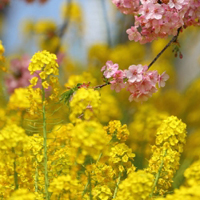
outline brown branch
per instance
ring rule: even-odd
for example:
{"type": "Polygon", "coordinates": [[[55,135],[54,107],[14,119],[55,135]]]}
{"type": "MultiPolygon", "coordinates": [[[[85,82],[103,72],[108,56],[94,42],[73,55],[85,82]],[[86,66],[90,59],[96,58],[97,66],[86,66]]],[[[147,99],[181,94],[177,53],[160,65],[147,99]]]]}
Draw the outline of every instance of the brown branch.
{"type": "Polygon", "coordinates": [[[153,60],[148,66],[148,69],[151,67],[162,54],[163,52],[164,54],[164,51],[172,44],[170,43],[176,42],[180,32],[182,28],[181,26],[177,31],[177,33],[170,41],[160,52],[153,60]]]}
{"type": "MultiPolygon", "coordinates": [[[[164,54],[164,51],[172,44],[170,43],[177,42],[177,39],[182,28],[181,26],[177,31],[177,33],[170,41],[160,52],[153,60],[148,66],[148,69],[151,67],[162,54],[163,52],[164,54]]],[[[94,87],[94,89],[99,89],[103,88],[103,87],[108,85],[112,83],[108,82],[107,83],[100,85],[94,87]]]]}
{"type": "Polygon", "coordinates": [[[103,88],[103,87],[108,85],[112,83],[109,82],[101,85],[99,85],[95,86],[94,89],[99,89],[103,88]]]}

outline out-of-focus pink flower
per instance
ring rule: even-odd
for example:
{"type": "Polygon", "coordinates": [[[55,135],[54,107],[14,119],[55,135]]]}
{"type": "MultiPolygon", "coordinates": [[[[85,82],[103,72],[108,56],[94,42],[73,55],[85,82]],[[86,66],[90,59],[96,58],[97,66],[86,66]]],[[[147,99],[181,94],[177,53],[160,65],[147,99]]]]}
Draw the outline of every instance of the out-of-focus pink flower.
{"type": "Polygon", "coordinates": [[[141,40],[141,38],[142,38],[140,33],[138,32],[137,27],[131,26],[132,27],[125,32],[128,34],[128,37],[131,42],[132,40],[136,41],[136,42],[141,40]]]}
{"type": "Polygon", "coordinates": [[[57,55],[57,62],[59,66],[62,62],[65,56],[65,54],[61,52],[60,51],[57,55]]]}
{"type": "Polygon", "coordinates": [[[124,72],[122,70],[118,70],[113,76],[113,80],[109,82],[111,83],[111,89],[117,91],[115,92],[120,92],[122,88],[125,88],[126,84],[124,82],[124,78],[126,77],[124,72]]]}
{"type": "Polygon", "coordinates": [[[28,68],[30,61],[30,60],[29,56],[25,55],[21,57],[23,58],[19,58],[11,60],[10,65],[10,73],[9,75],[5,77],[5,84],[7,88],[8,92],[9,93],[13,93],[16,88],[22,87],[26,87],[30,84],[29,80],[33,77],[35,76],[31,75],[28,69],[28,68]]]}
{"type": "Polygon", "coordinates": [[[122,13],[127,14],[131,14],[137,11],[138,10],[140,1],[138,0],[133,0],[135,1],[131,0],[112,0],[112,1],[122,13]]]}
{"type": "Polygon", "coordinates": [[[163,72],[160,76],[159,74],[159,78],[158,83],[159,87],[164,87],[165,86],[165,82],[169,79],[169,75],[167,74],[165,73],[167,72],[163,72]]]}
{"type": "Polygon", "coordinates": [[[116,92],[120,92],[122,88],[125,88],[126,84],[122,81],[124,80],[119,81],[113,80],[114,81],[110,81],[111,85],[111,90],[115,90],[116,92]]]}
{"type": "Polygon", "coordinates": [[[102,71],[104,71],[103,76],[104,74],[105,78],[111,78],[117,71],[119,67],[118,64],[113,64],[113,62],[111,61],[107,61],[106,64],[106,66],[103,66],[101,70],[102,71]]]}
{"type": "Polygon", "coordinates": [[[184,0],[170,0],[168,4],[170,8],[172,8],[181,9],[184,4],[184,0]]]}

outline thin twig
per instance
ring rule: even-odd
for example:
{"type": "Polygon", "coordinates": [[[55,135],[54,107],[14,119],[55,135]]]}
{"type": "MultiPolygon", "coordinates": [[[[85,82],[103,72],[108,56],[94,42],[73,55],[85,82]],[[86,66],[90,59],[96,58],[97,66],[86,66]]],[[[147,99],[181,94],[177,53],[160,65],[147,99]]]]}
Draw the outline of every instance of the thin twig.
{"type": "Polygon", "coordinates": [[[177,31],[177,33],[170,41],[159,53],[148,66],[148,69],[151,67],[162,54],[163,52],[164,54],[164,51],[172,44],[170,43],[176,42],[180,32],[182,28],[181,26],[177,31]]]}
{"type": "Polygon", "coordinates": [[[112,83],[109,82],[101,85],[99,85],[95,86],[94,89],[99,89],[103,88],[103,87],[108,85],[112,83]]]}

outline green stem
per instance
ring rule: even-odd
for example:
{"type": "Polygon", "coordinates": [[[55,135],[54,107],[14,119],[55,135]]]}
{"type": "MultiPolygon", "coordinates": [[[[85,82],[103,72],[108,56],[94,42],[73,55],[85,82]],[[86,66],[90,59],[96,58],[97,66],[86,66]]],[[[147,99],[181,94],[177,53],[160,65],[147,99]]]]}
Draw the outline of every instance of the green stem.
{"type": "Polygon", "coordinates": [[[89,178],[88,176],[89,180],[89,187],[90,195],[89,193],[90,199],[91,200],[93,199],[92,192],[91,178],[90,173],[89,172],[89,178]]]}
{"type": "Polygon", "coordinates": [[[43,142],[44,150],[44,167],[45,183],[45,189],[46,199],[49,200],[49,195],[48,188],[49,184],[48,177],[48,171],[47,160],[48,162],[47,153],[47,136],[46,123],[46,119],[45,104],[45,91],[43,87],[42,88],[42,105],[43,121],[43,134],[44,144],[43,142]]]}
{"type": "Polygon", "coordinates": [[[113,199],[116,198],[117,193],[119,185],[121,178],[121,173],[120,171],[117,183],[115,189],[113,197],[113,199]]]}
{"type": "Polygon", "coordinates": [[[15,190],[19,189],[18,188],[18,173],[16,171],[16,158],[14,161],[14,178],[15,186],[15,190]]]}
{"type": "Polygon", "coordinates": [[[161,172],[164,164],[164,157],[166,156],[167,152],[167,150],[165,150],[164,155],[162,160],[158,171],[156,175],[154,183],[152,189],[150,196],[152,199],[153,195],[153,194],[157,185],[161,172]]]}
{"type": "MultiPolygon", "coordinates": [[[[90,179],[88,177],[88,181],[86,185],[85,186],[84,190],[82,194],[82,198],[84,196],[87,190],[88,184],[89,186],[90,179]]],[[[96,165],[98,163],[101,158],[103,154],[102,152],[101,152],[96,162],[96,165]]],[[[94,171],[91,172],[94,173],[94,171]]]]}
{"type": "Polygon", "coordinates": [[[38,166],[37,157],[36,160],[36,164],[35,177],[35,192],[38,192],[38,166]]]}

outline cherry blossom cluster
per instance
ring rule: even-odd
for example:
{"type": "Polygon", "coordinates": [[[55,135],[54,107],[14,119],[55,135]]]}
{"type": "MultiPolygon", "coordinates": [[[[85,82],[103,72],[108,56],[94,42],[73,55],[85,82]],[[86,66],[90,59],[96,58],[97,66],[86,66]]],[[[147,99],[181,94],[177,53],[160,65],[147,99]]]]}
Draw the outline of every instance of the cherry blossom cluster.
{"type": "Polygon", "coordinates": [[[169,77],[164,71],[160,76],[156,70],[152,71],[148,70],[148,66],[142,66],[141,64],[137,65],[133,65],[129,66],[128,70],[119,70],[119,68],[118,64],[113,64],[113,62],[111,61],[107,61],[105,66],[103,66],[101,70],[103,73],[103,75],[107,82],[111,83],[111,89],[117,91],[115,92],[120,92],[122,88],[126,87],[129,92],[130,92],[129,101],[133,101],[133,100],[137,102],[141,101],[145,101],[150,97],[157,91],[157,84],[159,88],[165,86],[165,82],[169,77]]]}
{"type": "Polygon", "coordinates": [[[169,35],[176,35],[178,29],[182,27],[186,28],[187,26],[196,25],[200,25],[200,0],[112,0],[112,1],[122,13],[127,14],[135,14],[135,23],[131,28],[126,31],[128,35],[129,40],[139,41],[142,44],[153,41],[159,37],[163,38],[169,35]]]}

